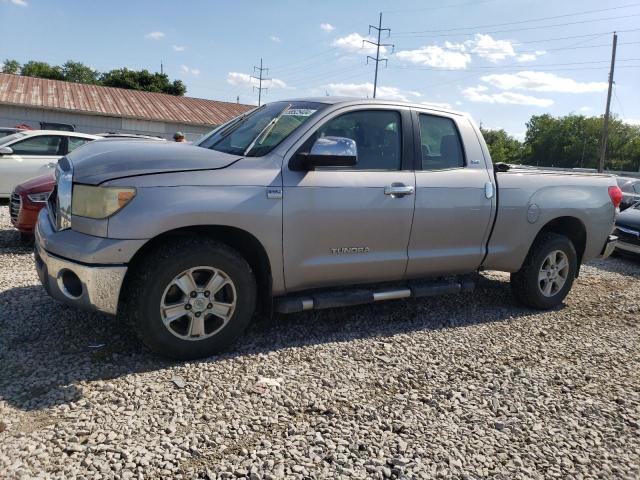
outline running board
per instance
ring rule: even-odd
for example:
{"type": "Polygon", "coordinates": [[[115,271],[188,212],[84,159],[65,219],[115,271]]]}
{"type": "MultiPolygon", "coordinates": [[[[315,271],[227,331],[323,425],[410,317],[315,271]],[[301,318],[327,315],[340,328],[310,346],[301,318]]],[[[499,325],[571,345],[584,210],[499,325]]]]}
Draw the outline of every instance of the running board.
{"type": "Polygon", "coordinates": [[[359,305],[387,300],[424,297],[467,292],[473,291],[475,287],[474,281],[468,278],[453,280],[421,281],[414,281],[403,284],[396,288],[374,289],[360,288],[345,290],[318,291],[307,293],[301,293],[275,299],[275,311],[281,313],[293,313],[302,311],[359,305]]]}

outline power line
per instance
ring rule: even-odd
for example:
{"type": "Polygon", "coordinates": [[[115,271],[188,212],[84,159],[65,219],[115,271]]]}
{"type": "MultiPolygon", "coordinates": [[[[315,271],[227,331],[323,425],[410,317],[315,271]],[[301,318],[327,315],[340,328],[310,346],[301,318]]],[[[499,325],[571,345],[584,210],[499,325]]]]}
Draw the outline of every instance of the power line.
{"type": "Polygon", "coordinates": [[[490,24],[453,28],[430,30],[397,32],[397,34],[433,33],[448,32],[473,29],[475,30],[484,28],[505,26],[523,24],[560,18],[571,17],[578,15],[583,15],[633,7],[640,6],[640,3],[634,3],[613,7],[576,12],[554,16],[540,17],[532,19],[494,24],[490,24]]]}
{"type": "Polygon", "coordinates": [[[257,70],[259,72],[259,76],[252,75],[250,78],[256,79],[259,83],[258,87],[253,86],[254,92],[257,88],[259,94],[258,101],[258,106],[262,105],[261,104],[261,98],[262,90],[268,90],[268,87],[262,87],[263,80],[267,81],[272,79],[263,77],[263,72],[266,71],[268,76],[268,68],[263,68],[263,61],[261,57],[260,62],[260,67],[254,66],[254,75],[257,70]]]}
{"type": "Polygon", "coordinates": [[[620,113],[621,113],[623,118],[626,118],[622,104],[619,99],[617,95],[617,86],[614,82],[613,94],[616,101],[620,109],[620,113]]]}
{"type": "MultiPolygon", "coordinates": [[[[631,17],[636,17],[640,16],[640,13],[612,17],[595,19],[584,20],[547,25],[543,25],[527,27],[521,27],[510,29],[488,31],[483,34],[500,33],[504,33],[518,31],[550,28],[561,27],[580,24],[598,22],[621,19],[627,19],[631,17]]],[[[478,34],[474,32],[469,33],[451,33],[431,35],[396,35],[400,37],[417,38],[432,38],[456,36],[472,36],[478,34]]]]}
{"type": "Polygon", "coordinates": [[[377,27],[373,25],[369,25],[369,35],[372,29],[377,30],[377,42],[373,42],[369,40],[363,40],[363,47],[365,42],[374,45],[376,48],[376,57],[367,56],[367,65],[370,58],[375,64],[375,70],[373,92],[373,97],[375,100],[376,96],[379,63],[384,61],[386,66],[389,60],[385,58],[381,59],[380,56],[380,47],[392,47],[392,52],[395,47],[393,44],[385,44],[381,43],[381,32],[386,31],[390,37],[391,32],[390,28],[382,28],[382,12],[380,12],[379,17],[379,23],[377,27]]]}

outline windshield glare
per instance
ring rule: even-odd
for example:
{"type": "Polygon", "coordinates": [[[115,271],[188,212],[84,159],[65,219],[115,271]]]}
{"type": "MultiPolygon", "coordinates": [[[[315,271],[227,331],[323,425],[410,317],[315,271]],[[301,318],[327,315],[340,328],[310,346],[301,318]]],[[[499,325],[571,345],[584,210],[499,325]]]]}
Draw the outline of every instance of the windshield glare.
{"type": "Polygon", "coordinates": [[[312,102],[273,102],[254,110],[244,117],[239,117],[218,128],[197,144],[201,147],[237,155],[260,156],[267,154],[295,130],[326,105],[312,102]]]}

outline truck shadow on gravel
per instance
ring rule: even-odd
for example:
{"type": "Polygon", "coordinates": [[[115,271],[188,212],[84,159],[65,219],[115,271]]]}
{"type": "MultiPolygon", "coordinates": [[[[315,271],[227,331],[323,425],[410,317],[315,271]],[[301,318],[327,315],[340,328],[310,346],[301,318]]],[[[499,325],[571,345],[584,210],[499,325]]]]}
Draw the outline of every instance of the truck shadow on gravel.
{"type": "MultiPolygon", "coordinates": [[[[183,364],[168,360],[146,351],[137,340],[127,322],[102,315],[82,312],[49,299],[41,286],[15,287],[0,294],[0,398],[16,408],[26,411],[36,411],[78,400],[82,397],[82,387],[79,382],[111,379],[135,373],[157,371],[183,364]]],[[[345,342],[373,337],[388,337],[400,334],[447,328],[464,328],[472,325],[524,318],[536,312],[517,306],[511,296],[508,281],[481,277],[475,293],[418,299],[399,300],[354,307],[276,316],[272,319],[256,321],[228,353],[199,361],[214,362],[289,348],[333,342],[345,342]]]]}

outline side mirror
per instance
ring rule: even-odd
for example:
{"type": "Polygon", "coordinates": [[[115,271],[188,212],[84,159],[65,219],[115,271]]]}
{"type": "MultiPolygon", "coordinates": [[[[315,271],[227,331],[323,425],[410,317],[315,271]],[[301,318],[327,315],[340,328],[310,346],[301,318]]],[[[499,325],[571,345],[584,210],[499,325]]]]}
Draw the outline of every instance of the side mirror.
{"type": "Polygon", "coordinates": [[[297,163],[297,167],[302,170],[312,170],[318,167],[351,167],[357,165],[357,146],[355,141],[345,137],[328,136],[319,138],[313,144],[309,153],[299,153],[296,157],[297,163]]]}
{"type": "Polygon", "coordinates": [[[0,155],[9,155],[13,154],[13,150],[12,148],[7,146],[2,146],[4,147],[0,147],[0,155]]]}

